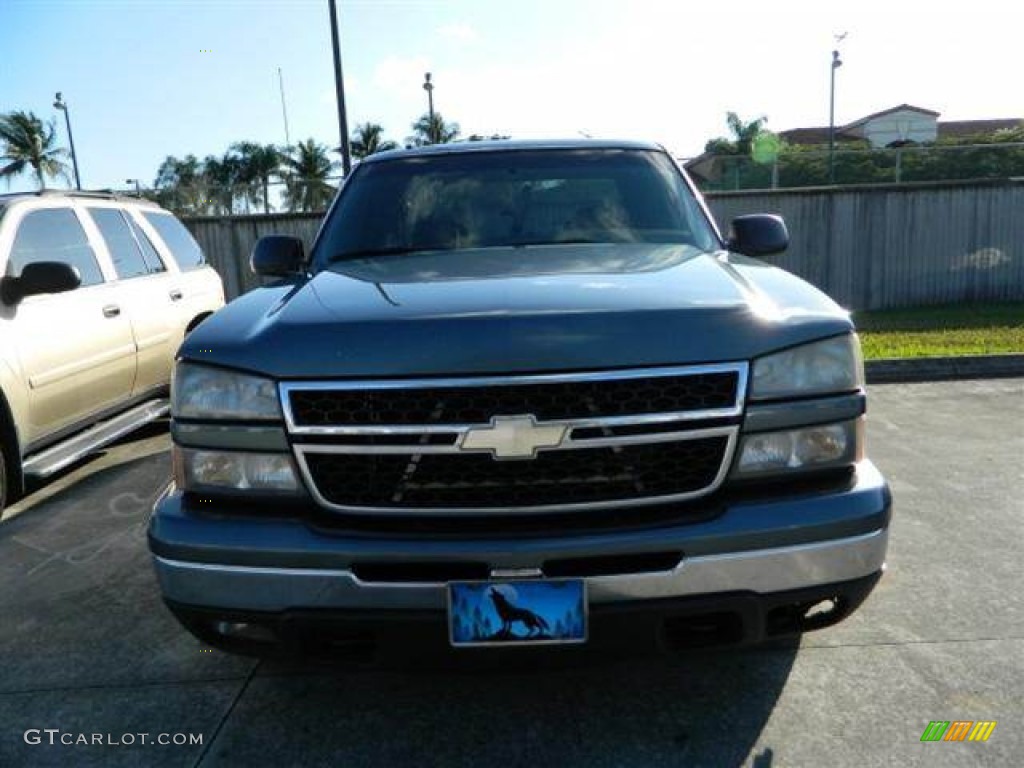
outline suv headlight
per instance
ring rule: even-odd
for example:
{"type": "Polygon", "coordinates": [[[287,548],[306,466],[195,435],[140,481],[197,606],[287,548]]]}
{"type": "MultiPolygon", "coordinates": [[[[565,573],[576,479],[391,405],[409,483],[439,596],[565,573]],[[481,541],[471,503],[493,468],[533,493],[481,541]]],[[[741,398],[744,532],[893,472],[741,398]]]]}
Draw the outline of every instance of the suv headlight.
{"type": "Polygon", "coordinates": [[[172,414],[175,418],[239,420],[280,420],[282,416],[275,384],[272,380],[186,362],[178,362],[175,368],[172,384],[172,414]]]}
{"type": "Polygon", "coordinates": [[[854,391],[864,386],[863,364],[858,337],[853,333],[803,345],[755,360],[753,367],[750,400],[763,400],[854,391]]]}

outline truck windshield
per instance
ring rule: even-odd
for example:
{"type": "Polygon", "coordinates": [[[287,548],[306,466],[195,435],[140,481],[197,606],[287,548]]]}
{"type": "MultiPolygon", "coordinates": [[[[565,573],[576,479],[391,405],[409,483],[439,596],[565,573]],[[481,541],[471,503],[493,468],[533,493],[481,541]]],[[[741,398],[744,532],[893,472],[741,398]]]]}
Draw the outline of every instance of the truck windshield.
{"type": "Polygon", "coordinates": [[[677,169],[663,152],[623,149],[575,149],[571,150],[513,150],[417,156],[367,163],[357,169],[342,193],[317,246],[315,260],[319,268],[340,260],[426,251],[518,247],[580,243],[679,243],[709,251],[720,246],[714,233],[677,169]]]}

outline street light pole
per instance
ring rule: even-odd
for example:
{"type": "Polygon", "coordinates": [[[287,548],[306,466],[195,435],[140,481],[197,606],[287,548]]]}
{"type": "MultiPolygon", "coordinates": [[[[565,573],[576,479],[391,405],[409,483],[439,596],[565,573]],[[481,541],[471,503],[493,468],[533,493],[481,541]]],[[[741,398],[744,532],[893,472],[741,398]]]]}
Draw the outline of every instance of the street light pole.
{"type": "Polygon", "coordinates": [[[286,146],[291,147],[286,104],[283,82],[282,68],[278,67],[279,85],[285,136],[286,140],[286,146]]]}
{"type": "Polygon", "coordinates": [[[431,80],[431,72],[425,73],[425,80],[423,87],[428,96],[428,113],[429,117],[428,132],[428,138],[430,138],[432,143],[436,143],[435,137],[432,135],[435,129],[435,115],[432,94],[434,86],[431,80]]]}
{"type": "Polygon", "coordinates": [[[829,135],[829,184],[835,184],[835,124],[834,117],[835,95],[835,76],[836,70],[843,64],[840,59],[838,50],[832,50],[831,75],[830,98],[829,135]]]}
{"type": "Polygon", "coordinates": [[[351,158],[344,90],[337,20],[336,4],[335,0],[329,0],[330,19],[337,100],[339,128],[341,140],[341,148],[343,173],[346,178],[349,174],[351,169],[351,158]]]}
{"type": "Polygon", "coordinates": [[[61,92],[57,92],[53,106],[60,111],[64,112],[74,170],[76,189],[81,191],[81,186],[76,154],[71,127],[68,105],[62,98],[61,92]]]}

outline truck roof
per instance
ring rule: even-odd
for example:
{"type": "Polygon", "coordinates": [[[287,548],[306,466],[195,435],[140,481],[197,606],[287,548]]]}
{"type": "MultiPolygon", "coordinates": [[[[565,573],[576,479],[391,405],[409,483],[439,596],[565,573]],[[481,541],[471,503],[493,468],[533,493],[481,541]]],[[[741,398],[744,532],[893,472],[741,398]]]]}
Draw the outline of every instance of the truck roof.
{"type": "Polygon", "coordinates": [[[368,163],[408,157],[425,156],[445,154],[464,154],[478,152],[492,152],[564,149],[619,149],[642,150],[663,150],[660,145],[650,142],[627,140],[587,139],[502,140],[465,141],[428,145],[414,148],[393,150],[376,153],[365,158],[361,162],[368,163]]]}

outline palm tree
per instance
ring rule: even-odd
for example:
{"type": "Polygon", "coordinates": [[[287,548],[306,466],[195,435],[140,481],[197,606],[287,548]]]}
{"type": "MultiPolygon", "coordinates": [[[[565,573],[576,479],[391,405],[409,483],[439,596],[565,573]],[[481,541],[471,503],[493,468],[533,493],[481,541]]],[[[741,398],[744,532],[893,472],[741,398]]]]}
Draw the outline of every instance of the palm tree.
{"type": "Polygon", "coordinates": [[[289,149],[281,161],[285,171],[286,190],[285,195],[285,202],[290,211],[320,211],[325,209],[336,190],[327,181],[336,164],[328,157],[328,148],[311,138],[289,149]]]}
{"type": "Polygon", "coordinates": [[[743,122],[735,112],[727,112],[727,124],[734,138],[738,154],[749,155],[754,140],[762,132],[767,121],[767,117],[763,116],[748,122],[743,122]]]}
{"type": "Polygon", "coordinates": [[[750,156],[752,143],[764,130],[767,119],[764,115],[746,123],[734,112],[728,112],[725,119],[733,138],[718,137],[707,142],[705,146],[705,152],[717,154],[750,156]]]}
{"type": "Polygon", "coordinates": [[[446,123],[444,119],[440,113],[436,112],[432,114],[424,114],[412,125],[413,135],[406,140],[414,146],[422,146],[431,144],[448,143],[454,141],[460,135],[460,126],[456,123],[446,123]]]}
{"type": "Polygon", "coordinates": [[[221,159],[211,155],[206,157],[202,165],[202,179],[208,191],[207,204],[213,212],[229,215],[234,213],[236,195],[240,186],[241,164],[238,158],[226,152],[221,159]]]}
{"type": "Polygon", "coordinates": [[[351,138],[351,154],[356,158],[361,159],[378,152],[395,149],[399,146],[393,141],[382,139],[383,127],[377,123],[367,122],[356,126],[351,138]]]}
{"type": "Polygon", "coordinates": [[[252,142],[243,141],[231,145],[231,151],[236,153],[239,163],[239,180],[244,187],[245,202],[247,210],[250,202],[254,205],[262,205],[266,214],[270,213],[269,193],[270,176],[279,175],[282,162],[282,152],[273,145],[262,145],[252,142]]]}
{"type": "Polygon", "coordinates": [[[182,159],[172,156],[167,156],[159,168],[153,186],[156,191],[157,201],[164,207],[179,213],[192,214],[203,212],[206,207],[206,195],[203,183],[201,163],[195,155],[189,154],[182,159]]]}
{"type": "Polygon", "coordinates": [[[0,116],[0,138],[3,150],[0,159],[0,174],[9,184],[11,178],[31,168],[37,179],[40,189],[45,189],[46,176],[68,178],[68,167],[62,160],[68,155],[64,149],[56,146],[56,131],[53,122],[45,124],[31,112],[14,111],[0,116]]]}

